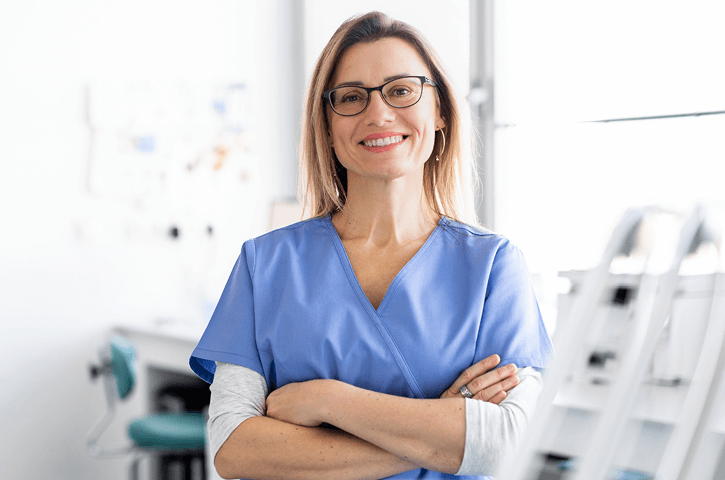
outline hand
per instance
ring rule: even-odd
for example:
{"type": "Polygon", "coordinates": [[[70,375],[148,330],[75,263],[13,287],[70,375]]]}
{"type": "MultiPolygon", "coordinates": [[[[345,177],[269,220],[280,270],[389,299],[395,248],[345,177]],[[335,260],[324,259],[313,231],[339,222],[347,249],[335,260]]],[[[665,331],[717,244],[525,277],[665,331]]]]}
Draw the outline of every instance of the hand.
{"type": "Polygon", "coordinates": [[[287,384],[275,390],[269,394],[266,400],[266,416],[272,418],[296,425],[314,427],[323,423],[322,414],[323,401],[327,388],[332,380],[311,380],[304,382],[287,384]]]}
{"type": "Polygon", "coordinates": [[[517,370],[515,365],[511,364],[492,370],[500,361],[500,357],[495,354],[488,357],[466,369],[446,391],[439,398],[453,398],[462,396],[460,390],[462,386],[466,385],[470,392],[474,395],[474,399],[486,401],[490,403],[498,404],[506,398],[507,391],[518,385],[519,379],[516,374],[517,370]]]}

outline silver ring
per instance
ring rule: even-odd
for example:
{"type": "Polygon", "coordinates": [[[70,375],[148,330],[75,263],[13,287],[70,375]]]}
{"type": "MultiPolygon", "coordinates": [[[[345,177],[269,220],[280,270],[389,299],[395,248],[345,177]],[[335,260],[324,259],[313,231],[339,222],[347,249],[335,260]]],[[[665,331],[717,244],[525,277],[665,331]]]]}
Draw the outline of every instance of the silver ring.
{"type": "Polygon", "coordinates": [[[474,395],[473,395],[467,387],[468,386],[464,385],[460,388],[460,392],[464,398],[473,398],[474,395]]]}

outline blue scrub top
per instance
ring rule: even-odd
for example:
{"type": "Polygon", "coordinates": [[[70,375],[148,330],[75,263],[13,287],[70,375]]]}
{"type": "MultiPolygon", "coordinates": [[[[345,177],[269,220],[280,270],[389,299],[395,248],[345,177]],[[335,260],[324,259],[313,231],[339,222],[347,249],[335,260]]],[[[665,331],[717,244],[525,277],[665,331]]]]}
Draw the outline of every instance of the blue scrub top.
{"type": "MultiPolygon", "coordinates": [[[[496,352],[501,358],[500,366],[513,362],[519,367],[545,368],[553,349],[544,326],[523,256],[504,236],[481,232],[444,216],[423,246],[395,277],[377,310],[370,303],[356,279],[341,240],[328,215],[297,223],[245,242],[215,311],[189,362],[193,371],[206,382],[213,383],[215,360],[245,366],[263,375],[271,391],[288,383],[317,379],[335,379],[373,391],[413,398],[438,398],[468,366],[496,352]]],[[[465,478],[421,469],[397,475],[391,478],[465,478]]]]}

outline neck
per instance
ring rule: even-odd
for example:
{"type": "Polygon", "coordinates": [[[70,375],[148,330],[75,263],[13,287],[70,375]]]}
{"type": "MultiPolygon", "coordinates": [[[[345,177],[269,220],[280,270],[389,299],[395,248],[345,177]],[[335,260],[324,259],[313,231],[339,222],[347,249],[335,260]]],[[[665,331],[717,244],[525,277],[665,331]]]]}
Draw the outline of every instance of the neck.
{"type": "Polygon", "coordinates": [[[422,174],[419,179],[402,178],[384,181],[353,176],[348,178],[347,202],[344,209],[333,216],[333,222],[342,240],[352,240],[359,241],[380,247],[389,247],[407,244],[430,234],[440,219],[428,206],[423,190],[422,174]]]}

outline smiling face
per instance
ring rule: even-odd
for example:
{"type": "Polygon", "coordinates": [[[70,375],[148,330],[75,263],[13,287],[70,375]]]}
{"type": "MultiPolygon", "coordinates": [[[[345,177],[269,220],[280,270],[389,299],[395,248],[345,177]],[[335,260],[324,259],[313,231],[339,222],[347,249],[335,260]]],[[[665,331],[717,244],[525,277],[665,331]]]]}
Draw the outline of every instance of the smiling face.
{"type": "MultiPolygon", "coordinates": [[[[437,105],[435,87],[424,85],[422,98],[417,104],[406,108],[394,108],[388,105],[377,91],[372,93],[367,108],[360,114],[348,117],[337,115],[327,106],[331,142],[339,161],[348,170],[348,181],[355,181],[356,176],[374,179],[394,179],[409,175],[422,176],[424,165],[432,153],[436,130],[445,126],[437,105]]],[[[359,43],[350,48],[342,57],[336,69],[331,88],[348,83],[356,83],[368,87],[376,87],[395,77],[408,75],[433,77],[415,48],[402,39],[392,37],[382,39],[372,43],[359,43]]]]}

